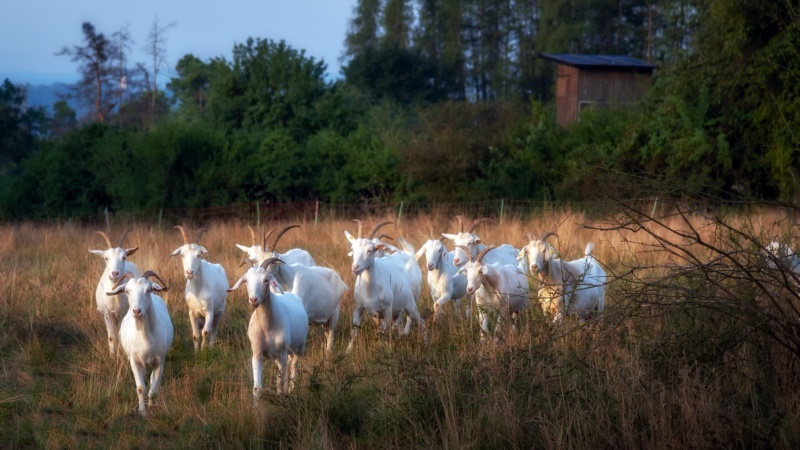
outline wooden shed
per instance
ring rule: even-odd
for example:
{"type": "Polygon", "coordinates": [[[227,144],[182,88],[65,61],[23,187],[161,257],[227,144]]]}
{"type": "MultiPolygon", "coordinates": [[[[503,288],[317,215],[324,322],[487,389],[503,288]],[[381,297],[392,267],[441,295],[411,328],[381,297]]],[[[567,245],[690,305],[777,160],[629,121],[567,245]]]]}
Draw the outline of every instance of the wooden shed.
{"type": "Polygon", "coordinates": [[[578,120],[581,110],[588,107],[622,106],[635,103],[643,96],[650,84],[655,66],[641,60],[626,56],[582,55],[578,54],[541,54],[540,58],[557,63],[556,95],[557,105],[557,124],[564,126],[578,120]]]}

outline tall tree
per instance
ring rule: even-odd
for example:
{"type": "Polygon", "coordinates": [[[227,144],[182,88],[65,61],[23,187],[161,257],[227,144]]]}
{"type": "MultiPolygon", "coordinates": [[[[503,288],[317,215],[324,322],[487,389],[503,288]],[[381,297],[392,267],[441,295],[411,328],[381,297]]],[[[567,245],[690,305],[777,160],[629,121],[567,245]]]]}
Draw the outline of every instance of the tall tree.
{"type": "Polygon", "coordinates": [[[191,116],[198,116],[204,113],[208,96],[207,92],[211,78],[211,68],[210,64],[205,63],[190,53],[179,60],[175,68],[177,76],[171,79],[168,88],[173,92],[174,98],[180,105],[180,110],[184,115],[191,116]]]}
{"type": "Polygon", "coordinates": [[[82,79],[72,86],[73,91],[79,100],[92,107],[95,120],[104,123],[115,104],[113,100],[116,87],[111,59],[117,52],[116,44],[101,33],[97,33],[93,24],[84,21],[82,28],[85,43],[83,46],[75,45],[71,48],[65,47],[56,54],[69,56],[73,62],[78,62],[82,79]]]}
{"type": "Polygon", "coordinates": [[[411,30],[411,24],[414,18],[413,11],[408,0],[387,0],[382,17],[384,33],[382,41],[386,47],[400,49],[408,49],[410,46],[411,30]]]}
{"type": "Polygon", "coordinates": [[[151,123],[155,123],[156,109],[156,104],[158,96],[158,76],[161,69],[166,67],[167,62],[166,43],[166,35],[169,30],[178,24],[173,21],[165,25],[163,25],[156,16],[152,25],[144,46],[144,51],[151,57],[150,76],[150,82],[148,88],[150,99],[150,119],[151,123]]]}
{"type": "Polygon", "coordinates": [[[342,62],[347,61],[367,51],[377,49],[379,41],[380,25],[379,19],[381,10],[381,0],[358,0],[357,5],[353,8],[354,16],[350,22],[348,31],[345,40],[345,48],[342,58],[342,62]]]}
{"type": "MultiPolygon", "coordinates": [[[[121,107],[125,101],[124,97],[126,92],[131,89],[128,65],[128,57],[134,42],[130,34],[129,25],[126,25],[112,35],[112,39],[116,46],[116,53],[112,55],[114,76],[118,84],[117,95],[117,104],[121,107]]],[[[122,115],[118,115],[118,120],[121,120],[122,115]]]]}
{"type": "Polygon", "coordinates": [[[36,136],[40,131],[45,119],[43,108],[27,108],[25,90],[6,79],[0,86],[0,175],[4,175],[19,164],[22,160],[32,152],[36,141],[36,136]]]}

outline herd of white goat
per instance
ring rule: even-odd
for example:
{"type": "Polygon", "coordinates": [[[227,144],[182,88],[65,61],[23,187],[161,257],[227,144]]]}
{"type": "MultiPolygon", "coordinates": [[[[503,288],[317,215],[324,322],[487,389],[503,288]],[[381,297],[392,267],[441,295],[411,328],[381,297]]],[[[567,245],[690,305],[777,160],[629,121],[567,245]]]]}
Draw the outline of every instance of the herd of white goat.
{"type": "MultiPolygon", "coordinates": [[[[427,337],[424,321],[417,307],[423,275],[417,262],[423,259],[435,318],[443,313],[445,305],[452,300],[457,307],[466,298],[468,318],[473,300],[477,306],[482,339],[496,332],[509,315],[515,332],[517,318],[531,300],[530,292],[543,311],[559,323],[567,315],[574,315],[582,322],[603,317],[606,273],[592,256],[593,243],[587,244],[584,257],[573,261],[562,261],[548,239],[556,234],[550,231],[537,238],[529,232],[527,244],[520,250],[511,245],[487,246],[475,233],[476,227],[490,219],[476,219],[464,229],[463,217],[457,216],[461,231],[456,234],[443,233],[441,238],[428,240],[417,252],[409,241],[397,237],[398,248],[385,242],[377,230],[391,222],[379,222],[365,236],[359,220],[357,236],[343,231],[351,248],[354,306],[348,352],[353,350],[365,314],[372,316],[383,332],[393,325],[402,334],[408,334],[413,324],[427,337]],[[453,250],[447,251],[445,240],[453,241],[453,250]],[[490,331],[490,318],[496,320],[490,331]]],[[[252,313],[247,331],[252,348],[253,394],[256,401],[262,390],[262,366],[264,357],[275,362],[279,370],[276,392],[289,393],[294,387],[298,361],[305,352],[309,325],[321,325],[326,333],[325,353],[333,353],[335,329],[339,320],[341,298],[349,288],[336,271],[316,265],[310,252],[298,248],[280,254],[275,249],[280,238],[297,224],[263,234],[260,246],[251,227],[253,246],[236,245],[247,254],[241,264],[248,268],[230,288],[225,268],[205,260],[209,252],[198,242],[203,229],[198,230],[192,243],[183,227],[176,226],[184,241],[170,256],[179,256],[186,281],[184,293],[195,351],[213,346],[225,313],[226,295],[245,284],[252,313]]],[[[121,346],[128,358],[135,378],[140,414],[145,415],[145,368],[152,368],[148,397],[151,404],[161,384],[167,352],[172,344],[174,331],[167,305],[158,294],[169,287],[154,271],[141,272],[128,258],[139,248],[124,248],[125,232],[116,247],[106,233],[97,231],[106,240],[107,250],[88,250],[104,258],[106,266],[96,288],[97,307],[105,321],[111,355],[121,346]]]]}

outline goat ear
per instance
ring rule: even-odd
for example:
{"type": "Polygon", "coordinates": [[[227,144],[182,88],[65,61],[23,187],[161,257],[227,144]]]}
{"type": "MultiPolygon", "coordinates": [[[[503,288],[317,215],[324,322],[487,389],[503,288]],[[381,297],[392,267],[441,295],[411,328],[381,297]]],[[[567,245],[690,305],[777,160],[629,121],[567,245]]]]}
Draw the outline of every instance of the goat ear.
{"type": "Polygon", "coordinates": [[[347,256],[351,256],[351,257],[353,256],[353,252],[351,251],[349,252],[348,252],[347,256]]]}
{"type": "Polygon", "coordinates": [[[163,287],[155,283],[151,283],[151,287],[154,291],[158,292],[165,291],[169,290],[167,286],[163,286],[163,287]]]}
{"type": "Polygon", "coordinates": [[[475,241],[473,241],[477,244],[481,244],[483,243],[482,239],[476,237],[475,241]]]}
{"type": "Polygon", "coordinates": [[[198,246],[199,253],[200,255],[204,255],[209,253],[207,249],[206,248],[202,246],[198,246]]]}
{"type": "Polygon", "coordinates": [[[383,251],[387,251],[387,245],[386,245],[382,243],[381,244],[375,245],[375,249],[378,250],[383,251]]]}
{"type": "Polygon", "coordinates": [[[428,242],[427,242],[416,252],[415,256],[415,260],[417,260],[418,261],[424,254],[428,246],[428,242]]]}
{"type": "Polygon", "coordinates": [[[106,295],[111,296],[119,295],[120,293],[124,292],[127,282],[120,285],[111,291],[110,292],[106,292],[106,295]]]}
{"type": "Polygon", "coordinates": [[[183,247],[178,247],[177,249],[170,254],[170,256],[176,256],[180,254],[183,247]]]}
{"type": "Polygon", "coordinates": [[[237,281],[233,286],[228,289],[227,288],[227,292],[231,292],[235,291],[239,288],[242,283],[246,283],[245,274],[238,280],[237,281]]]}
{"type": "Polygon", "coordinates": [[[442,236],[447,239],[454,240],[458,237],[457,236],[456,234],[452,234],[442,233],[442,236]]]}
{"type": "Polygon", "coordinates": [[[249,247],[239,244],[235,244],[237,248],[238,248],[243,251],[247,253],[251,250],[251,247],[249,247]]]}
{"type": "Polygon", "coordinates": [[[102,250],[93,250],[89,249],[88,251],[93,254],[95,254],[99,256],[104,256],[104,253],[106,253],[102,250]]]}
{"type": "Polygon", "coordinates": [[[125,250],[126,254],[129,256],[135,253],[138,249],[138,247],[133,247],[135,248],[130,248],[125,250]]]}
{"type": "Polygon", "coordinates": [[[350,234],[346,229],[344,232],[344,233],[346,237],[351,243],[355,241],[356,238],[350,234]]]}

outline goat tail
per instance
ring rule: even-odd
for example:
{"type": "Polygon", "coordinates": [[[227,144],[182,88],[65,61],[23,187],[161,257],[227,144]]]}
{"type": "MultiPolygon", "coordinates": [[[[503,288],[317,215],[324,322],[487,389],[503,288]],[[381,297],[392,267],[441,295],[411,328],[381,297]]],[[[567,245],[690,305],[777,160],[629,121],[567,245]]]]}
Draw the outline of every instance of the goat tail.
{"type": "Polygon", "coordinates": [[[396,239],[400,244],[403,249],[403,252],[407,254],[412,256],[412,258],[416,259],[415,256],[415,249],[413,245],[404,238],[401,237],[396,239]]]}

